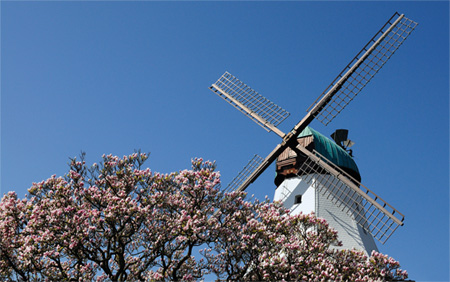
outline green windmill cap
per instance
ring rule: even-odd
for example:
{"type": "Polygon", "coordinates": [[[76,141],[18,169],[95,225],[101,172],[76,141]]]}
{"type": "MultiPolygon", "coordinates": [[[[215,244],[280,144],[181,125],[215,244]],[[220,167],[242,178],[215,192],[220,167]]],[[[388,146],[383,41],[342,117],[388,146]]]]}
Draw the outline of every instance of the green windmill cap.
{"type": "Polygon", "coordinates": [[[315,150],[339,167],[348,169],[354,171],[359,177],[359,170],[352,156],[341,147],[332,140],[326,137],[317,131],[309,127],[307,127],[300,133],[299,138],[313,135],[315,150]]]}

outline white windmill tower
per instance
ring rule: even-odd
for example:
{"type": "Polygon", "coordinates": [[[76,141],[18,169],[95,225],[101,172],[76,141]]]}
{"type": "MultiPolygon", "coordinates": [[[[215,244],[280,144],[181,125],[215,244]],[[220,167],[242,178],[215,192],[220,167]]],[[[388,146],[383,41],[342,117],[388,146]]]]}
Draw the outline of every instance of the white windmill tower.
{"type": "MultiPolygon", "coordinates": [[[[365,86],[395,52],[418,24],[401,15],[395,13],[316,100],[308,110],[307,114],[286,134],[276,127],[288,117],[289,113],[262,96],[228,72],[223,75],[209,88],[214,92],[268,131],[272,131],[283,139],[264,160],[256,155],[226,189],[243,191],[269,166],[278,158],[275,200],[281,201],[294,212],[304,212],[315,211],[317,215],[326,219],[338,232],[345,248],[355,248],[369,253],[377,249],[373,237],[383,243],[389,238],[399,225],[403,225],[404,216],[381,198],[360,183],[360,176],[352,157],[340,146],[309,127],[314,117],[326,125],[334,119],[365,86]],[[320,150],[321,146],[330,146],[329,150],[320,150]]],[[[347,140],[345,138],[337,143],[347,140]]]]}
{"type": "MultiPolygon", "coordinates": [[[[307,214],[314,212],[316,216],[323,218],[338,232],[339,238],[342,243],[341,247],[336,246],[335,248],[364,250],[367,254],[371,254],[372,250],[379,251],[371,234],[366,231],[368,218],[361,205],[364,201],[361,195],[342,185],[319,166],[311,162],[300,154],[288,147],[283,153],[278,156],[276,163],[276,169],[277,175],[275,179],[276,188],[274,200],[283,202],[284,205],[290,209],[292,214],[302,213],[307,214]],[[354,206],[354,209],[344,209],[340,206],[354,206]]],[[[341,129],[332,134],[333,141],[308,126],[298,137],[299,146],[315,152],[321,158],[331,161],[331,165],[344,176],[350,178],[356,185],[361,179],[357,165],[353,159],[351,151],[346,149],[354,143],[347,139],[348,130],[341,129]]],[[[369,190],[361,186],[364,192],[369,190]]]]}

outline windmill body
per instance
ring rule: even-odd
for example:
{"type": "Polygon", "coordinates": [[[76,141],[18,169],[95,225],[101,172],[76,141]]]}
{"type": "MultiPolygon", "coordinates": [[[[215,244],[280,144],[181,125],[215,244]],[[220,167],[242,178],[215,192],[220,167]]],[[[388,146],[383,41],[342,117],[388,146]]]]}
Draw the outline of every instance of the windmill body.
{"type": "MultiPolygon", "coordinates": [[[[290,209],[292,214],[308,214],[312,212],[317,216],[325,219],[331,227],[338,232],[339,239],[342,243],[342,246],[333,246],[337,249],[356,249],[370,255],[373,250],[379,251],[371,234],[369,233],[359,225],[361,214],[353,212],[345,212],[338,206],[343,205],[347,205],[352,202],[361,202],[360,195],[352,195],[352,199],[341,197],[334,191],[329,191],[326,186],[321,184],[330,181],[331,176],[325,171],[312,171],[298,172],[305,158],[299,157],[294,150],[288,149],[278,157],[276,166],[277,174],[275,181],[277,187],[275,191],[274,200],[282,202],[286,208],[290,209]]],[[[352,157],[343,149],[335,143],[318,132],[308,127],[299,135],[298,143],[311,150],[319,150],[319,153],[333,160],[335,164],[355,177],[360,179],[358,168],[352,157]]]]}

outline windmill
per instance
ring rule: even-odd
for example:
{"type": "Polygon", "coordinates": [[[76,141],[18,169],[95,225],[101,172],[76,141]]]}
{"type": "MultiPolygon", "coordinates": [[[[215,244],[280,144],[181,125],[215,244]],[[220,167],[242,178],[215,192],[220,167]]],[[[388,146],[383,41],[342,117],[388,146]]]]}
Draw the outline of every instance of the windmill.
{"type": "MultiPolygon", "coordinates": [[[[357,223],[359,229],[379,240],[383,244],[399,226],[403,226],[404,216],[398,211],[372,191],[364,186],[354,177],[318,151],[306,147],[300,136],[305,130],[312,130],[308,127],[312,121],[316,119],[327,125],[348,105],[390,58],[418,24],[407,18],[403,14],[395,13],[372,38],[307,110],[307,114],[287,133],[282,132],[277,126],[289,116],[288,112],[264,97],[234,76],[226,72],[214,83],[210,86],[211,90],[269,132],[272,131],[283,139],[264,159],[256,155],[228,186],[226,190],[232,190],[243,191],[253,182],[282,154],[288,152],[296,156],[298,166],[292,171],[300,181],[312,187],[343,213],[357,223]]],[[[289,196],[293,196],[292,191],[288,191],[287,196],[278,198],[283,201],[289,196]]]]}

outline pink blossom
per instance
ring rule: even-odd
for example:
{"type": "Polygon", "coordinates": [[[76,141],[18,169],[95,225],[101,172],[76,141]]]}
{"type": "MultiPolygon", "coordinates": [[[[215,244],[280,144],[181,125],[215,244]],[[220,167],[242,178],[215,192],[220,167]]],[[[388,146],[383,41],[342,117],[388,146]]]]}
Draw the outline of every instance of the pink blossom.
{"type": "Polygon", "coordinates": [[[0,277],[13,280],[15,276],[23,280],[32,280],[37,275],[44,280],[144,280],[196,280],[210,274],[224,280],[240,280],[369,281],[381,279],[407,278],[407,272],[400,269],[399,263],[386,255],[375,252],[368,258],[360,252],[346,250],[338,251],[330,248],[331,244],[339,244],[337,233],[329,228],[328,223],[312,214],[291,215],[280,203],[245,199],[245,192],[222,193],[219,189],[220,175],[215,169],[215,164],[200,158],[191,160],[192,169],[168,174],[163,174],[140,167],[149,156],[140,152],[119,158],[110,154],[102,156],[103,161],[88,168],[83,160],[72,159],[66,179],[54,175],[49,179],[33,184],[26,199],[18,199],[14,191],[4,195],[0,203],[0,277]]]}

